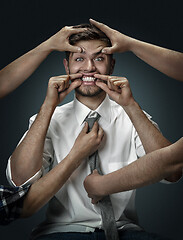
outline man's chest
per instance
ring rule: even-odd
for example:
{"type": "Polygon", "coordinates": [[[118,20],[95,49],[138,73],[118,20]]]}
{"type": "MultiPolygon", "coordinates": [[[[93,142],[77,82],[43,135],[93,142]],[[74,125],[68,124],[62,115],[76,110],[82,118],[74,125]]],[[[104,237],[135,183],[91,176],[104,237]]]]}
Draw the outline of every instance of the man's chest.
{"type": "MultiPolygon", "coordinates": [[[[119,122],[114,122],[108,125],[101,122],[101,126],[104,131],[104,137],[102,142],[98,150],[99,154],[100,163],[102,168],[105,173],[113,171],[114,169],[116,170],[128,164],[129,158],[131,154],[131,151],[135,151],[133,142],[134,140],[132,128],[130,125],[126,124],[126,125],[118,123],[119,122]]],[[[79,126],[75,123],[73,123],[72,126],[70,124],[64,125],[59,124],[53,132],[52,130],[51,138],[53,146],[55,157],[55,164],[60,162],[67,156],[74,144],[74,143],[82,129],[83,125],[79,126]]]]}

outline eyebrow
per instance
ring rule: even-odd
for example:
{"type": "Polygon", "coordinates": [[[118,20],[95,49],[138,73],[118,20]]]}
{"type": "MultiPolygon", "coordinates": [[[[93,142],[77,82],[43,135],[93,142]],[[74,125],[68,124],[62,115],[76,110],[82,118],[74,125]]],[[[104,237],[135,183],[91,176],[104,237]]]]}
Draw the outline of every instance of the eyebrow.
{"type": "MultiPolygon", "coordinates": [[[[96,56],[102,53],[102,48],[101,50],[97,52],[92,54],[92,56],[96,56]]],[[[85,51],[81,52],[81,53],[85,54],[85,51]]]]}
{"type": "MultiPolygon", "coordinates": [[[[96,56],[102,53],[103,55],[102,50],[101,48],[101,50],[97,52],[92,54],[92,56],[96,56]]],[[[84,51],[80,53],[77,54],[86,54],[86,52],[84,51]]],[[[73,57],[74,52],[70,53],[72,54],[73,57]]]]}

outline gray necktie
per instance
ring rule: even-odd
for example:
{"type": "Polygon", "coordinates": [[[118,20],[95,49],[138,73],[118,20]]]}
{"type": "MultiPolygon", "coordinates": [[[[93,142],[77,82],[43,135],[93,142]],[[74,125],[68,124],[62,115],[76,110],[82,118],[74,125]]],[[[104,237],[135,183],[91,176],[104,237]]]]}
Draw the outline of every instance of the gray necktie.
{"type": "MultiPolygon", "coordinates": [[[[101,211],[102,220],[103,222],[103,226],[106,237],[107,240],[118,240],[119,238],[115,219],[111,201],[109,196],[110,195],[106,196],[99,202],[98,201],[98,205],[101,211]]],[[[89,158],[89,163],[91,171],[92,173],[94,169],[98,169],[97,170],[101,176],[103,174],[100,167],[99,160],[98,151],[95,151],[89,158]]],[[[92,129],[94,122],[98,120],[100,117],[100,115],[96,112],[92,112],[86,117],[85,121],[88,122],[89,127],[89,131],[92,129]]]]}

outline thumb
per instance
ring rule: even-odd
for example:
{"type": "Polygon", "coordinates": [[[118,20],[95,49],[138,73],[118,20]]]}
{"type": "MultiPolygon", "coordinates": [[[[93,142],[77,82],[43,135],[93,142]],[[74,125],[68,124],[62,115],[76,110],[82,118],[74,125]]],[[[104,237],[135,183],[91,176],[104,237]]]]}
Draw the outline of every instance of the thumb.
{"type": "Polygon", "coordinates": [[[98,173],[97,169],[94,169],[92,173],[93,174],[98,174],[98,173]]]}
{"type": "Polygon", "coordinates": [[[116,46],[115,45],[111,47],[106,47],[102,49],[102,53],[107,54],[111,54],[115,52],[116,50],[116,46]]]}

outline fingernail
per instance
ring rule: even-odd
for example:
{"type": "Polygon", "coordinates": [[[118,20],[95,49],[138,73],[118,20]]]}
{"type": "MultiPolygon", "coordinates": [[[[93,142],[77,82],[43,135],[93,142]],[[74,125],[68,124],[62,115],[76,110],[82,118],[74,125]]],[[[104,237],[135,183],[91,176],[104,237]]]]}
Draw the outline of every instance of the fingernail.
{"type": "Polygon", "coordinates": [[[77,49],[78,49],[78,53],[79,51],[81,54],[82,50],[79,46],[77,49]]]}
{"type": "Polygon", "coordinates": [[[106,53],[107,51],[104,49],[102,49],[102,53],[106,53]]]}

